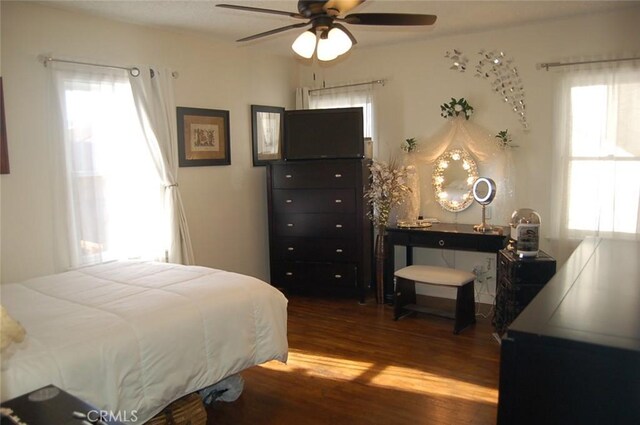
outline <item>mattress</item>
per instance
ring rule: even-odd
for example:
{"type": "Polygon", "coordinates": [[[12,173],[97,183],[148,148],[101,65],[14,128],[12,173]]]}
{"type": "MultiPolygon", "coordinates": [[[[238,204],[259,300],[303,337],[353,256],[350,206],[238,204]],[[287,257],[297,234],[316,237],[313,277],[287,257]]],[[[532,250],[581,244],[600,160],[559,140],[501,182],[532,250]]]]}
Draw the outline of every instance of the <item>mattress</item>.
{"type": "Polygon", "coordinates": [[[1,285],[2,304],[26,329],[26,339],[3,354],[1,392],[2,400],[13,398],[52,383],[102,410],[120,413],[120,417],[136,417],[139,424],[146,421],[175,399],[213,384],[246,368],[272,360],[286,362],[288,350],[286,322],[287,299],[279,291],[263,281],[244,275],[203,267],[147,262],[113,262],[15,283],[1,285]]]}

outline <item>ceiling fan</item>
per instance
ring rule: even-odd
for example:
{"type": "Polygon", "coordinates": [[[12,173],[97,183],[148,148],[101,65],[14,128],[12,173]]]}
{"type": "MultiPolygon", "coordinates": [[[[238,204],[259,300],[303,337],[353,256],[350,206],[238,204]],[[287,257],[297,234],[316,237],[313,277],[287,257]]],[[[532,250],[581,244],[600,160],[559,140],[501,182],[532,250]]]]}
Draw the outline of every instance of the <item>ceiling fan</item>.
{"type": "Polygon", "coordinates": [[[299,55],[305,58],[311,58],[316,50],[318,59],[322,61],[329,61],[334,59],[350,50],[353,44],[357,43],[356,39],[343,24],[358,25],[397,26],[425,26],[434,24],[437,19],[436,15],[396,13],[357,13],[345,14],[366,1],[364,0],[298,0],[298,13],[270,9],[228,4],[216,4],[217,7],[253,12],[282,15],[307,21],[278,28],[239,39],[238,42],[253,40],[292,29],[301,28],[309,25],[312,27],[298,36],[292,45],[292,49],[299,55]]]}

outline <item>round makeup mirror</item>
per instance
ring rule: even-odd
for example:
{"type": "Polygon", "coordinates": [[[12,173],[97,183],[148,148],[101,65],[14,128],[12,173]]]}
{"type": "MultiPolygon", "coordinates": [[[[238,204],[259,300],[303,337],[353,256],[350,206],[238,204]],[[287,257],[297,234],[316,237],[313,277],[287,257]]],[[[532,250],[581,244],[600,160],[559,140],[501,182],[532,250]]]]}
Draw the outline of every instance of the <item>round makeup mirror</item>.
{"type": "Polygon", "coordinates": [[[496,184],[492,179],[485,177],[480,177],[474,182],[472,191],[474,199],[482,206],[482,223],[474,226],[474,230],[480,232],[487,232],[493,230],[492,226],[487,225],[486,220],[486,206],[492,202],[496,193],[496,184]]]}
{"type": "Polygon", "coordinates": [[[481,205],[489,205],[495,197],[496,191],[496,187],[495,183],[492,179],[484,177],[480,177],[474,182],[472,191],[474,199],[481,205]]]}
{"type": "Polygon", "coordinates": [[[432,181],[435,197],[438,203],[446,210],[452,212],[459,212],[464,210],[470,206],[473,202],[472,189],[473,184],[478,177],[476,164],[474,160],[468,152],[461,148],[454,148],[446,151],[439,157],[435,161],[432,181]]]}

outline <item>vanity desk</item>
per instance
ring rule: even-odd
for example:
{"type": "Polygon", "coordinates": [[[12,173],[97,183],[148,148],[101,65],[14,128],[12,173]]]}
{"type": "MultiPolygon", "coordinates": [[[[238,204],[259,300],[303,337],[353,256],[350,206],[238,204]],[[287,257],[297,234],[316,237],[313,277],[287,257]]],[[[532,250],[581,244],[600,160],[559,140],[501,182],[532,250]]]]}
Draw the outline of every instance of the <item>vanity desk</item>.
{"type": "Polygon", "coordinates": [[[472,224],[434,223],[428,227],[403,227],[391,226],[387,227],[387,234],[385,250],[386,254],[384,269],[384,297],[386,302],[392,303],[394,294],[393,279],[396,268],[394,250],[395,246],[406,246],[406,265],[413,265],[413,247],[423,247],[441,249],[483,252],[496,253],[505,247],[509,233],[509,227],[495,226],[493,231],[483,233],[475,231],[472,224]]]}

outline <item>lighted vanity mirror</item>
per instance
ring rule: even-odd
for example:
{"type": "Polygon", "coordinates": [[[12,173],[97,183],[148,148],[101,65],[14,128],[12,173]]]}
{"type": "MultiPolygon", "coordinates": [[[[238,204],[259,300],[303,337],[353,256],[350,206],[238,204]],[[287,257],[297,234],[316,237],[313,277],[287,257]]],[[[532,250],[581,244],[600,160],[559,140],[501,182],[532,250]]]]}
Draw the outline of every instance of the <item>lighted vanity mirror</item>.
{"type": "Polygon", "coordinates": [[[495,183],[492,179],[484,177],[480,177],[474,182],[472,191],[474,198],[479,204],[484,205],[489,205],[495,197],[496,191],[496,187],[495,183]]]}
{"type": "Polygon", "coordinates": [[[482,206],[482,223],[474,226],[474,230],[480,232],[489,232],[493,230],[492,226],[488,225],[486,222],[486,208],[493,200],[496,194],[496,184],[492,179],[485,177],[480,177],[474,182],[472,191],[474,199],[482,206]]]}
{"type": "Polygon", "coordinates": [[[474,200],[472,193],[472,187],[478,176],[477,166],[474,160],[468,152],[461,148],[454,148],[446,151],[439,157],[435,161],[432,179],[435,197],[437,201],[445,210],[453,212],[459,212],[464,210],[470,206],[474,200]]]}

